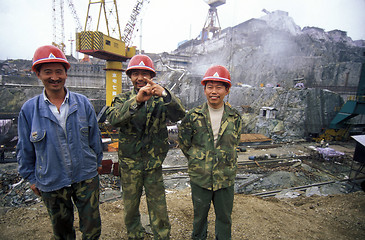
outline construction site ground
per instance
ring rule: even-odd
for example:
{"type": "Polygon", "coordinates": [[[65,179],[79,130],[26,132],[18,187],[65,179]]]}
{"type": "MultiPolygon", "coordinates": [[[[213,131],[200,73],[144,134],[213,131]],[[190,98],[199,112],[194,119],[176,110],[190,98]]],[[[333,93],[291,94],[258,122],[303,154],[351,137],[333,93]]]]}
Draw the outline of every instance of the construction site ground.
{"type": "MultiPolygon", "coordinates": [[[[341,158],[330,160],[323,160],[313,149],[317,144],[303,142],[277,145],[245,146],[239,154],[239,169],[236,180],[235,188],[236,192],[232,217],[233,222],[232,231],[232,239],[365,239],[365,194],[359,184],[362,180],[354,182],[347,181],[352,163],[352,155],[354,151],[354,143],[336,143],[328,146],[345,154],[341,158]]],[[[171,239],[181,240],[190,238],[192,228],[193,212],[188,178],[186,172],[186,160],[179,149],[170,149],[164,164],[168,211],[171,224],[171,239]]],[[[52,239],[52,230],[47,211],[41,200],[30,204],[12,207],[2,203],[0,214],[0,239],[52,239]]],[[[119,189],[119,182],[118,177],[108,174],[101,176],[101,203],[100,207],[102,222],[102,232],[101,239],[127,239],[126,231],[123,218],[123,203],[119,189]]],[[[145,239],[153,239],[148,224],[148,213],[145,196],[142,196],[141,208],[142,220],[148,233],[145,239]]],[[[209,216],[208,239],[214,239],[214,231],[215,217],[212,205],[209,216]]],[[[3,171],[15,171],[16,163],[0,165],[3,171]]],[[[116,152],[105,152],[104,158],[115,161],[117,157],[116,152]]],[[[77,214],[75,209],[75,228],[79,231],[77,214]]],[[[10,193],[3,192],[0,198],[5,200],[5,195],[10,193]]],[[[81,233],[77,230],[77,239],[81,239],[81,233]]]]}

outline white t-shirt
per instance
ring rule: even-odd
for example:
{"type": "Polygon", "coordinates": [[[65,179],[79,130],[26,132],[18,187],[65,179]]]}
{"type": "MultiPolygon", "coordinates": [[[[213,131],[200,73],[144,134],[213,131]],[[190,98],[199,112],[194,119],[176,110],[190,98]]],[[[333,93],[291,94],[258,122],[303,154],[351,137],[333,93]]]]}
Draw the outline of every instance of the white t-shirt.
{"type": "Polygon", "coordinates": [[[209,112],[211,124],[212,129],[214,138],[214,144],[216,147],[217,138],[218,140],[218,135],[220,128],[222,118],[224,110],[224,105],[220,108],[219,109],[215,109],[211,107],[208,105],[209,112]]]}

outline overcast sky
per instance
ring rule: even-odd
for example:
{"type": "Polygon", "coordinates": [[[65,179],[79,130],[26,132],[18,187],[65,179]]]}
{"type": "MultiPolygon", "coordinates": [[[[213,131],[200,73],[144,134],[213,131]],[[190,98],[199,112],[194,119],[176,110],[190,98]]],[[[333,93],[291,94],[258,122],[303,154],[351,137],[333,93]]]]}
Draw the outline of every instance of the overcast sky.
{"type": "MultiPolygon", "coordinates": [[[[220,22],[222,28],[230,27],[253,18],[259,18],[266,14],[261,9],[270,11],[281,10],[288,12],[296,24],[302,28],[306,26],[312,26],[322,28],[326,31],[337,29],[344,31],[354,40],[365,39],[365,0],[227,0],[225,4],[218,7],[218,14],[220,22]]],[[[152,0],[144,7],[141,17],[142,21],[138,21],[133,44],[147,52],[159,53],[172,51],[176,48],[179,42],[197,37],[201,30],[207,17],[209,7],[204,0],[152,0]],[[140,37],[142,32],[142,42],[140,37]]],[[[31,59],[36,48],[42,45],[51,44],[53,40],[52,15],[52,0],[0,0],[0,60],[11,59],[31,59]]],[[[70,38],[75,39],[75,21],[67,4],[68,0],[64,0],[65,4],[65,31],[66,55],[71,53],[70,38]]],[[[118,4],[119,17],[122,33],[129,18],[136,0],[117,0],[118,4]]],[[[84,28],[85,23],[88,0],[73,0],[78,17],[84,28]]],[[[93,21],[96,22],[97,16],[93,16],[93,21]]],[[[75,44],[72,49],[75,50],[75,44]]]]}

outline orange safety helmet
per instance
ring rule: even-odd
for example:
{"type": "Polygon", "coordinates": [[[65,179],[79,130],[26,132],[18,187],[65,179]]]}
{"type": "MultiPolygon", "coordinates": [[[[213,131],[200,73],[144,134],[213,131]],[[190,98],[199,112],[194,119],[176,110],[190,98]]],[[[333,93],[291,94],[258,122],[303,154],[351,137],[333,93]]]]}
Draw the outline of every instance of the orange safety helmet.
{"type": "Polygon", "coordinates": [[[152,78],[156,76],[156,73],[153,62],[150,57],[146,56],[148,55],[139,54],[132,57],[129,63],[127,68],[126,73],[130,78],[131,74],[131,71],[135,69],[147,70],[151,72],[152,78]]]}
{"type": "Polygon", "coordinates": [[[231,79],[229,71],[223,66],[217,65],[210,67],[206,72],[201,82],[202,85],[206,85],[206,81],[218,81],[226,83],[229,85],[229,89],[231,86],[231,79]]]}
{"type": "Polygon", "coordinates": [[[36,73],[37,66],[44,63],[61,63],[65,66],[66,70],[70,68],[70,64],[67,60],[64,54],[61,50],[56,47],[52,45],[46,45],[38,48],[35,52],[33,58],[32,70],[36,73]]]}

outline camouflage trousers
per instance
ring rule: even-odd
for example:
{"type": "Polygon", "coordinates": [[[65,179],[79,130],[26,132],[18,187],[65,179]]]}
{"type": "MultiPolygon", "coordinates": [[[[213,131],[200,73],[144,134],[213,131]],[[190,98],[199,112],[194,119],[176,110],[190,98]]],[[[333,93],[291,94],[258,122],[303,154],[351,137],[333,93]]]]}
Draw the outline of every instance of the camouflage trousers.
{"type": "Polygon", "coordinates": [[[150,223],[155,239],[161,240],[170,239],[170,231],[171,227],[168,218],[166,200],[162,172],[162,167],[157,169],[147,170],[139,170],[133,169],[131,170],[121,169],[121,182],[122,186],[125,216],[125,222],[129,239],[144,239],[145,230],[142,225],[140,219],[140,213],[139,209],[143,188],[143,186],[145,190],[150,222],[150,223]]]}
{"type": "Polygon", "coordinates": [[[74,204],[76,205],[79,215],[79,223],[82,234],[82,239],[84,240],[99,239],[101,232],[101,220],[99,210],[99,176],[94,177],[94,178],[73,184],[69,187],[62,188],[62,189],[50,192],[41,192],[42,199],[47,208],[52,224],[54,236],[56,240],[65,239],[66,240],[76,239],[76,235],[74,225],[74,204]]]}
{"type": "Polygon", "coordinates": [[[194,214],[192,240],[203,240],[207,239],[207,233],[208,223],[207,219],[209,210],[212,202],[213,202],[216,219],[215,220],[215,240],[231,240],[231,227],[232,223],[231,216],[233,207],[234,195],[234,186],[232,186],[214,191],[203,188],[191,182],[191,188],[194,214]]]}

